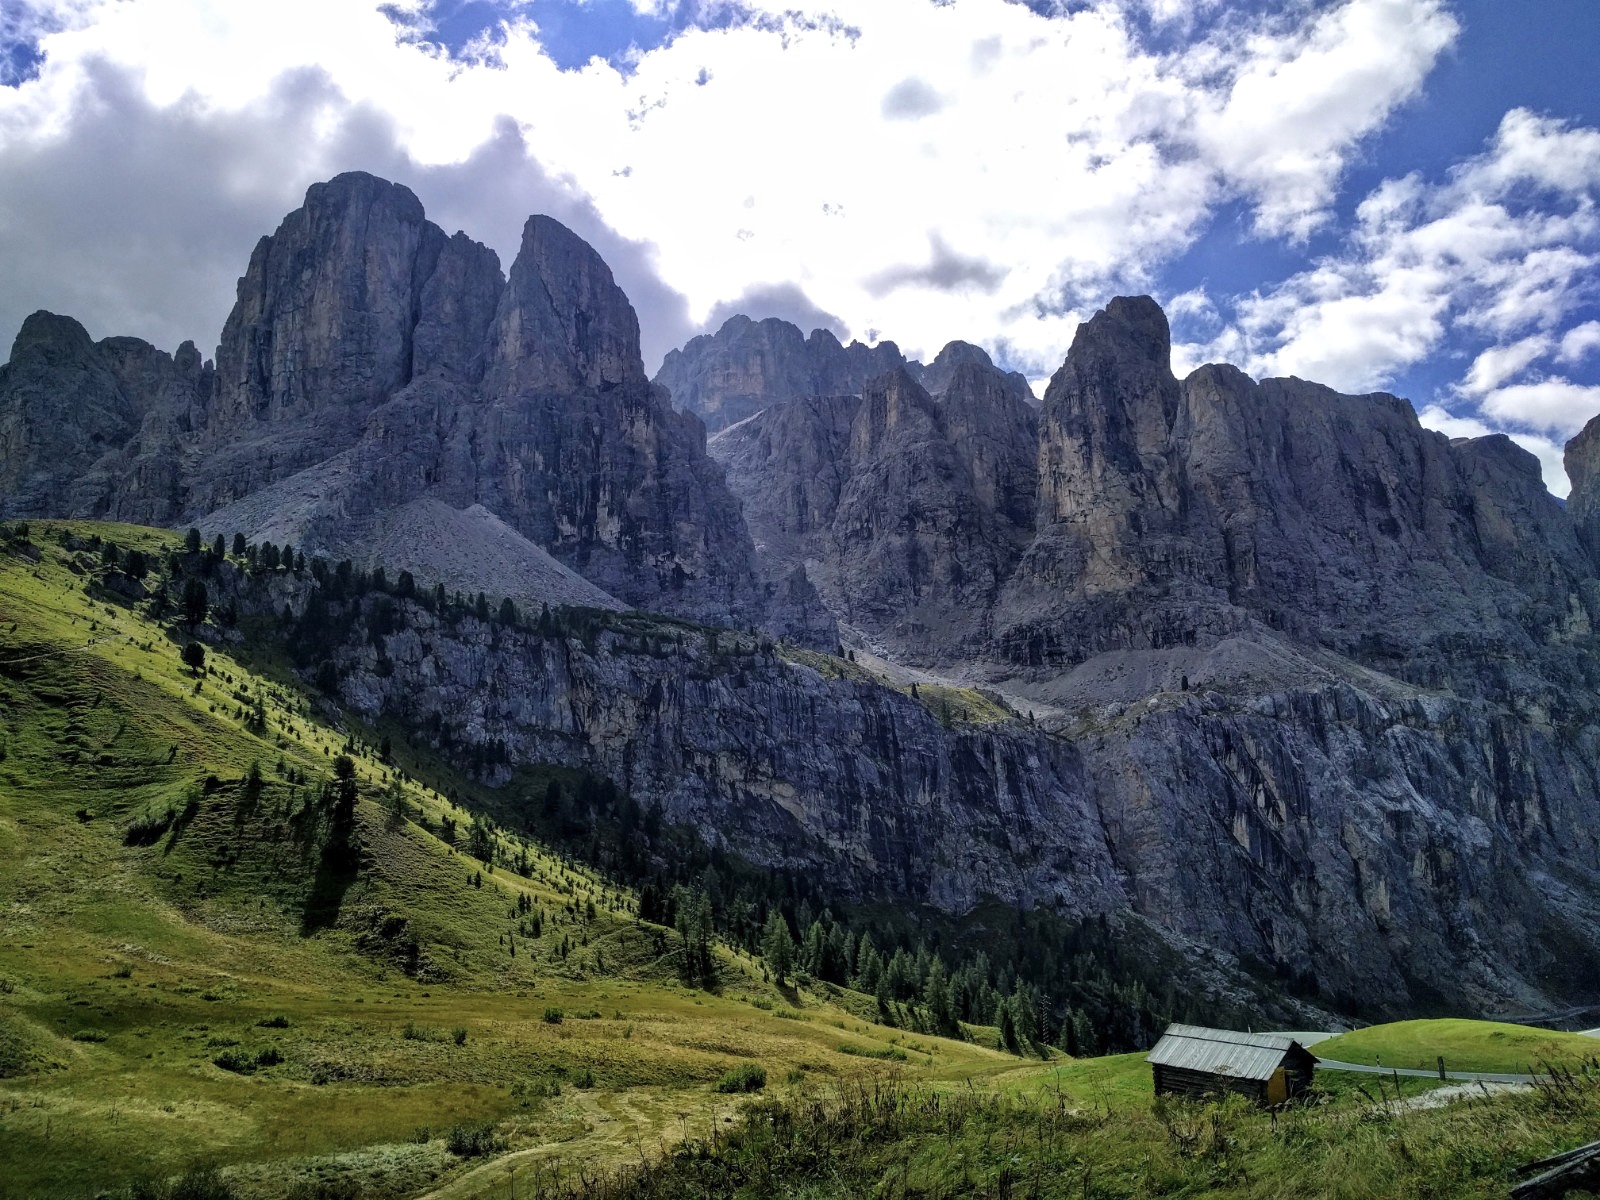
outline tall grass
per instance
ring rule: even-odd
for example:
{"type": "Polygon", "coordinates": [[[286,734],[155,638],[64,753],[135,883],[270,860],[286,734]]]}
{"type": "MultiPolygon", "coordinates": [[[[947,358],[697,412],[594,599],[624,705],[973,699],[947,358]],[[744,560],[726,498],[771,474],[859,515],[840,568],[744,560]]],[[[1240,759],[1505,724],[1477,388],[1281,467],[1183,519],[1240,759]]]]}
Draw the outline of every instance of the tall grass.
{"type": "Polygon", "coordinates": [[[685,1141],[659,1161],[602,1174],[541,1180],[542,1194],[573,1200],[685,1200],[689,1198],[880,1196],[1100,1200],[1199,1195],[1257,1200],[1287,1196],[1353,1200],[1385,1200],[1395,1196],[1501,1197],[1517,1164],[1590,1139],[1600,1119],[1600,1075],[1563,1070],[1533,1092],[1463,1101],[1443,1109],[1413,1111],[1387,1097],[1333,1102],[1323,1096],[1279,1113],[1260,1110],[1237,1096],[1218,1106],[1165,1098],[1137,1112],[1093,1106],[1062,1092],[1017,1097],[969,1088],[942,1090],[883,1077],[855,1079],[799,1098],[752,1100],[735,1126],[685,1141]]]}

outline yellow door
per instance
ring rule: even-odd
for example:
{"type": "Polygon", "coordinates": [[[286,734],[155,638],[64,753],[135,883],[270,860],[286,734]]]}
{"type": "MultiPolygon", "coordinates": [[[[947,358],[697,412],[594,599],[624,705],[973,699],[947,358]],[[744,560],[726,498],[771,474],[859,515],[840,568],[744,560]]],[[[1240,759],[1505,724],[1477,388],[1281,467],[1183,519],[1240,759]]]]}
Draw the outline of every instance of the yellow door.
{"type": "Polygon", "coordinates": [[[1288,1099],[1286,1074],[1284,1068],[1279,1067],[1268,1080],[1267,1097],[1269,1104],[1279,1104],[1284,1102],[1288,1099]]]}

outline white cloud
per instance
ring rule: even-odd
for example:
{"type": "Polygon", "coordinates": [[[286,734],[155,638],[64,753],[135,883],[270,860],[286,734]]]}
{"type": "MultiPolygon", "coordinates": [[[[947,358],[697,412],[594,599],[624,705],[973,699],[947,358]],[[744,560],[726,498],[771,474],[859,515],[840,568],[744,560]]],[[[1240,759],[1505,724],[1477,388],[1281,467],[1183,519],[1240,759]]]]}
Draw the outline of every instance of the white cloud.
{"type": "Polygon", "coordinates": [[[1234,320],[1217,343],[1242,350],[1250,370],[1307,375],[1348,390],[1371,389],[1437,351],[1449,333],[1488,343],[1487,355],[1461,385],[1462,391],[1485,392],[1537,359],[1577,308],[1600,262],[1600,161],[1587,177],[1569,164],[1590,161],[1596,132],[1511,112],[1485,153],[1464,163],[1440,184],[1427,184],[1415,175],[1384,182],[1362,202],[1345,248],[1266,291],[1238,301],[1234,320]],[[1488,376],[1518,358],[1522,362],[1487,383],[1488,376]]]}
{"type": "MultiPolygon", "coordinates": [[[[1078,321],[1117,291],[1153,288],[1162,265],[1187,248],[1222,202],[1243,197],[1260,232],[1298,236],[1324,219],[1342,168],[1359,146],[1418,85],[1456,28],[1440,0],[1360,0],[1192,25],[1170,0],[1116,0],[1046,16],[1005,0],[845,0],[823,5],[767,0],[740,5],[749,17],[723,28],[689,28],[620,71],[600,61],[562,72],[546,53],[524,6],[510,4],[494,54],[458,61],[403,38],[370,0],[57,0],[40,8],[56,24],[40,79],[0,93],[0,178],[40,153],[88,167],[92,130],[115,129],[116,115],[98,107],[96,79],[124,78],[144,109],[201,142],[251,119],[297,79],[316,77],[317,114],[274,145],[254,133],[192,184],[194,206],[236,204],[258,222],[256,196],[278,205],[318,175],[361,164],[422,174],[468,164],[512,122],[525,141],[534,187],[523,208],[558,191],[624,246],[653,246],[658,274],[687,297],[695,320],[753,289],[791,285],[853,330],[880,329],[913,352],[930,353],[955,336],[983,343],[1035,375],[1058,364],[1078,321]],[[1137,6],[1183,42],[1159,53],[1139,43],[1130,15],[1137,6]]],[[[505,189],[491,185],[494,203],[479,205],[458,188],[447,216],[508,253],[505,189]]],[[[162,162],[127,154],[104,189],[157,194],[162,162]]],[[[132,271],[111,270],[96,321],[152,304],[132,290],[132,271]]],[[[121,220],[126,243],[164,244],[159,204],[121,220]]],[[[38,277],[65,252],[42,238],[19,273],[38,277]]],[[[671,324],[641,302],[647,342],[660,346],[671,324]]],[[[683,18],[671,0],[631,0],[639,12],[683,18]]],[[[204,280],[183,293],[216,295],[216,267],[204,280]]],[[[232,273],[242,270],[250,242],[240,236],[232,273]]],[[[182,269],[162,274],[177,300],[182,269]]]]}
{"type": "Polygon", "coordinates": [[[1600,321],[1588,321],[1569,330],[1563,335],[1557,355],[1557,359],[1564,364],[1575,365],[1582,362],[1591,354],[1600,349],[1600,321]]]}
{"type": "Polygon", "coordinates": [[[1221,72],[1226,82],[1226,97],[1221,104],[1202,104],[1197,114],[1197,141],[1204,155],[1257,200],[1256,225],[1262,234],[1303,238],[1325,222],[1334,189],[1352,143],[1382,124],[1395,107],[1416,93],[1439,54],[1452,43],[1460,27],[1440,0],[1366,0],[1336,6],[1305,23],[1245,39],[1245,53],[1233,63],[1220,45],[1190,59],[1185,70],[1199,83],[1221,72]]]}
{"type": "Polygon", "coordinates": [[[1460,390],[1466,395],[1481,396],[1495,389],[1539,359],[1549,354],[1552,346],[1551,338],[1543,336],[1533,336],[1508,345],[1490,347],[1479,354],[1473,362],[1460,386],[1460,390]]]}
{"type": "Polygon", "coordinates": [[[1553,433],[1565,439],[1573,436],[1600,411],[1600,386],[1584,386],[1559,377],[1498,388],[1484,397],[1480,407],[1483,413],[1507,425],[1522,426],[1553,433]]]}

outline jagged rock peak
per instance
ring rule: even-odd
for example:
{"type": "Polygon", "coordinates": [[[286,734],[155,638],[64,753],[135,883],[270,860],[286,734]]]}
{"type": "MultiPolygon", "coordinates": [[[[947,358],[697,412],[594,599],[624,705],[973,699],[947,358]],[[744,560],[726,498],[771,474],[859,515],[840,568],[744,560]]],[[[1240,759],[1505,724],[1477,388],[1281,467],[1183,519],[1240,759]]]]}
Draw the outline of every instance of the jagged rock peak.
{"type": "Polygon", "coordinates": [[[226,440],[244,423],[270,421],[332,409],[352,409],[381,400],[409,380],[412,367],[412,337],[420,291],[446,240],[441,230],[426,222],[420,201],[408,188],[354,171],[309,187],[303,207],[287,215],[274,234],[259,241],[223,331],[216,358],[218,375],[217,436],[226,440]]]}
{"type": "Polygon", "coordinates": [[[93,346],[93,340],[83,326],[73,318],[39,309],[26,318],[13,343],[10,361],[15,364],[28,359],[51,361],[77,358],[89,353],[93,346]]]}
{"type": "Polygon", "coordinates": [[[1564,464],[1572,486],[1568,501],[1568,508],[1590,552],[1600,561],[1600,415],[1596,415],[1565,447],[1564,464]]]}
{"type": "Polygon", "coordinates": [[[533,391],[603,390],[627,384],[647,383],[639,345],[639,324],[634,310],[597,251],[555,219],[537,214],[526,222],[520,249],[498,306],[490,336],[489,373],[495,385],[533,391]]]}

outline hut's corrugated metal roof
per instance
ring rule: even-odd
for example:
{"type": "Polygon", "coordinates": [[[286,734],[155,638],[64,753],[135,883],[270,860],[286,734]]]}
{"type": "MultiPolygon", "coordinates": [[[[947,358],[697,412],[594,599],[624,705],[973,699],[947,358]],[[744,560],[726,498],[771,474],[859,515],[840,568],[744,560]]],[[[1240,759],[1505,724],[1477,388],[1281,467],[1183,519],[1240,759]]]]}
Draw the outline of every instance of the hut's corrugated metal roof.
{"type": "Polygon", "coordinates": [[[1146,1058],[1152,1064],[1252,1080],[1267,1080],[1280,1065],[1290,1048],[1298,1044],[1286,1034],[1256,1034],[1178,1024],[1172,1024],[1146,1058]]]}

